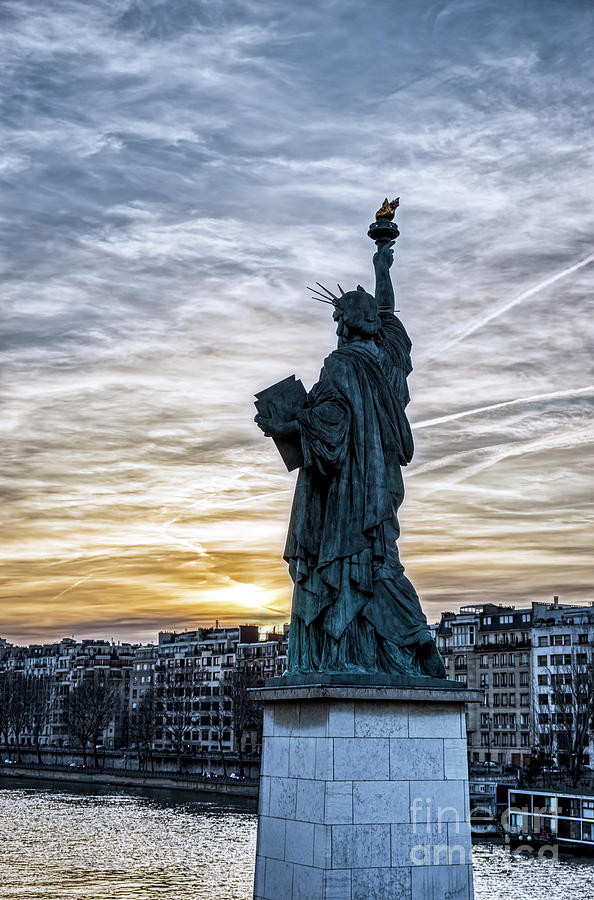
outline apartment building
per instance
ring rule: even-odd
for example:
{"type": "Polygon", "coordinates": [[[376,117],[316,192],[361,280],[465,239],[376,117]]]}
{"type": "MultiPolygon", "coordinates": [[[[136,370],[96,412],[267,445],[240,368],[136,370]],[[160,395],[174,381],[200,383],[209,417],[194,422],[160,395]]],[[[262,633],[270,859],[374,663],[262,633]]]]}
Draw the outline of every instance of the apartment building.
{"type": "MultiPolygon", "coordinates": [[[[48,682],[48,713],[40,735],[39,746],[59,748],[70,746],[71,738],[67,727],[65,710],[69,693],[86,677],[92,675],[110,683],[115,688],[117,699],[112,720],[97,738],[104,747],[112,749],[126,744],[127,738],[129,680],[134,658],[135,648],[133,644],[86,640],[78,642],[71,638],[65,638],[58,642],[47,644],[33,644],[26,647],[13,646],[4,641],[0,649],[0,673],[13,673],[35,678],[45,678],[48,682]]],[[[32,746],[33,738],[30,728],[25,725],[19,737],[22,746],[32,746]]]]}
{"type": "Polygon", "coordinates": [[[228,753],[234,749],[235,740],[233,730],[232,700],[225,688],[226,675],[235,669],[237,660],[237,644],[250,643],[258,640],[258,627],[251,625],[243,625],[233,628],[220,628],[200,629],[179,634],[164,632],[160,633],[154,666],[154,683],[157,705],[157,717],[154,745],[155,749],[192,753],[228,753]]]}
{"type": "Polygon", "coordinates": [[[469,704],[467,710],[467,738],[470,763],[482,764],[492,762],[502,766],[524,766],[529,762],[532,748],[531,655],[531,639],[532,607],[519,609],[485,603],[462,607],[459,613],[443,613],[437,631],[437,644],[445,662],[448,677],[466,684],[470,688],[483,690],[483,704],[469,704]]]}
{"type": "Polygon", "coordinates": [[[289,625],[285,624],[282,631],[267,632],[262,640],[258,640],[248,643],[239,643],[237,647],[237,668],[249,668],[254,674],[255,680],[263,684],[266,678],[279,676],[283,674],[286,668],[289,632],[289,625]]]}
{"type": "Polygon", "coordinates": [[[556,596],[551,604],[534,603],[532,633],[532,693],[534,700],[533,745],[552,758],[555,764],[569,769],[577,751],[583,752],[583,764],[587,766],[594,760],[594,738],[591,725],[594,708],[594,604],[587,606],[560,605],[556,596]]]}

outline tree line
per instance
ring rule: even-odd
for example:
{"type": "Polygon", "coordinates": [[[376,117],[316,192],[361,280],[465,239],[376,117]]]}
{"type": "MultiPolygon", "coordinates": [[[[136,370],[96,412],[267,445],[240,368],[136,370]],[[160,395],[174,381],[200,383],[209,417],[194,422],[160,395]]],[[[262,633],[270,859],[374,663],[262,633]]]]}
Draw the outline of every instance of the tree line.
{"type": "Polygon", "coordinates": [[[260,704],[253,700],[249,689],[262,683],[252,669],[237,669],[227,673],[217,689],[216,703],[205,703],[200,690],[204,678],[198,666],[181,669],[156,669],[153,685],[143,691],[134,709],[130,710],[120,682],[114,682],[108,672],[89,671],[74,685],[59,682],[46,675],[33,675],[18,671],[0,671],[0,738],[10,753],[12,747],[21,763],[25,737],[29,738],[41,766],[45,729],[51,722],[63,732],[64,743],[81,749],[83,766],[92,752],[95,766],[99,766],[99,750],[103,733],[118,717],[121,727],[117,737],[120,747],[135,747],[139,769],[154,769],[154,745],[158,734],[175,754],[180,773],[185,759],[192,755],[192,733],[206,724],[218,744],[223,771],[227,774],[227,761],[223,744],[226,732],[232,733],[242,777],[244,773],[245,736],[249,732],[260,733],[262,712],[260,704]]]}
{"type": "Polygon", "coordinates": [[[58,719],[73,742],[79,745],[86,765],[89,747],[93,746],[96,766],[98,765],[97,746],[102,732],[111,722],[120,704],[120,697],[116,686],[98,672],[87,675],[70,689],[66,686],[56,684],[50,676],[44,675],[35,676],[19,671],[0,672],[0,735],[6,748],[15,747],[18,761],[22,762],[23,736],[30,736],[32,746],[36,749],[39,764],[42,764],[42,739],[44,731],[50,721],[58,719]]]}

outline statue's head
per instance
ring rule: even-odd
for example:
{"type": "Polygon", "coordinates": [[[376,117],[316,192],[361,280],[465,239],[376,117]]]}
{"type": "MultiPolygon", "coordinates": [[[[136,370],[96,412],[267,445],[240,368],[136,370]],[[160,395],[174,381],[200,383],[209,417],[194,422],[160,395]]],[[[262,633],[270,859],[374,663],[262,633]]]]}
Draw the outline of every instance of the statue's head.
{"type": "Polygon", "coordinates": [[[339,337],[339,344],[357,339],[369,340],[378,336],[380,328],[380,320],[375,297],[369,294],[359,285],[355,291],[350,291],[337,298],[333,316],[337,324],[336,332],[339,337]]]}

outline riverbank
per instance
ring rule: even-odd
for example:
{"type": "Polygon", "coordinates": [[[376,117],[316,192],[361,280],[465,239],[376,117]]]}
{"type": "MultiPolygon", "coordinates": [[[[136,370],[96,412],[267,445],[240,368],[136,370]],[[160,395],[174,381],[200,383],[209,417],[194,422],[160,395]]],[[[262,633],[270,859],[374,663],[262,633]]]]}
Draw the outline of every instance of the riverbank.
{"type": "Polygon", "coordinates": [[[236,798],[241,797],[251,801],[255,807],[258,794],[258,783],[219,778],[212,779],[173,775],[87,770],[53,767],[32,767],[21,765],[0,765],[0,777],[4,778],[76,783],[81,784],[96,784],[138,787],[164,788],[203,794],[212,794],[236,798]]]}

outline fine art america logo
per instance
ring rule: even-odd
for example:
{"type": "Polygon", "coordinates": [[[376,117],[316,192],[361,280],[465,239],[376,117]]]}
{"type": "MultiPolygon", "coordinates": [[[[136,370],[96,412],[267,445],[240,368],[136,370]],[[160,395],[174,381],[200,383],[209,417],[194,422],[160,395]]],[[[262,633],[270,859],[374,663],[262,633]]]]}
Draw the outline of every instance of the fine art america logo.
{"type": "MultiPolygon", "coordinates": [[[[485,835],[484,826],[473,826],[461,818],[459,809],[453,806],[435,807],[432,797],[416,797],[411,801],[412,841],[409,854],[410,862],[416,866],[443,865],[460,865],[471,863],[469,833],[485,835]]],[[[530,830],[525,809],[509,807],[502,812],[499,833],[505,837],[505,847],[510,855],[535,855],[540,859],[558,859],[558,844],[549,842],[555,838],[550,810],[535,808],[530,830]]],[[[470,812],[471,820],[491,815],[488,807],[476,806],[470,812]]]]}

